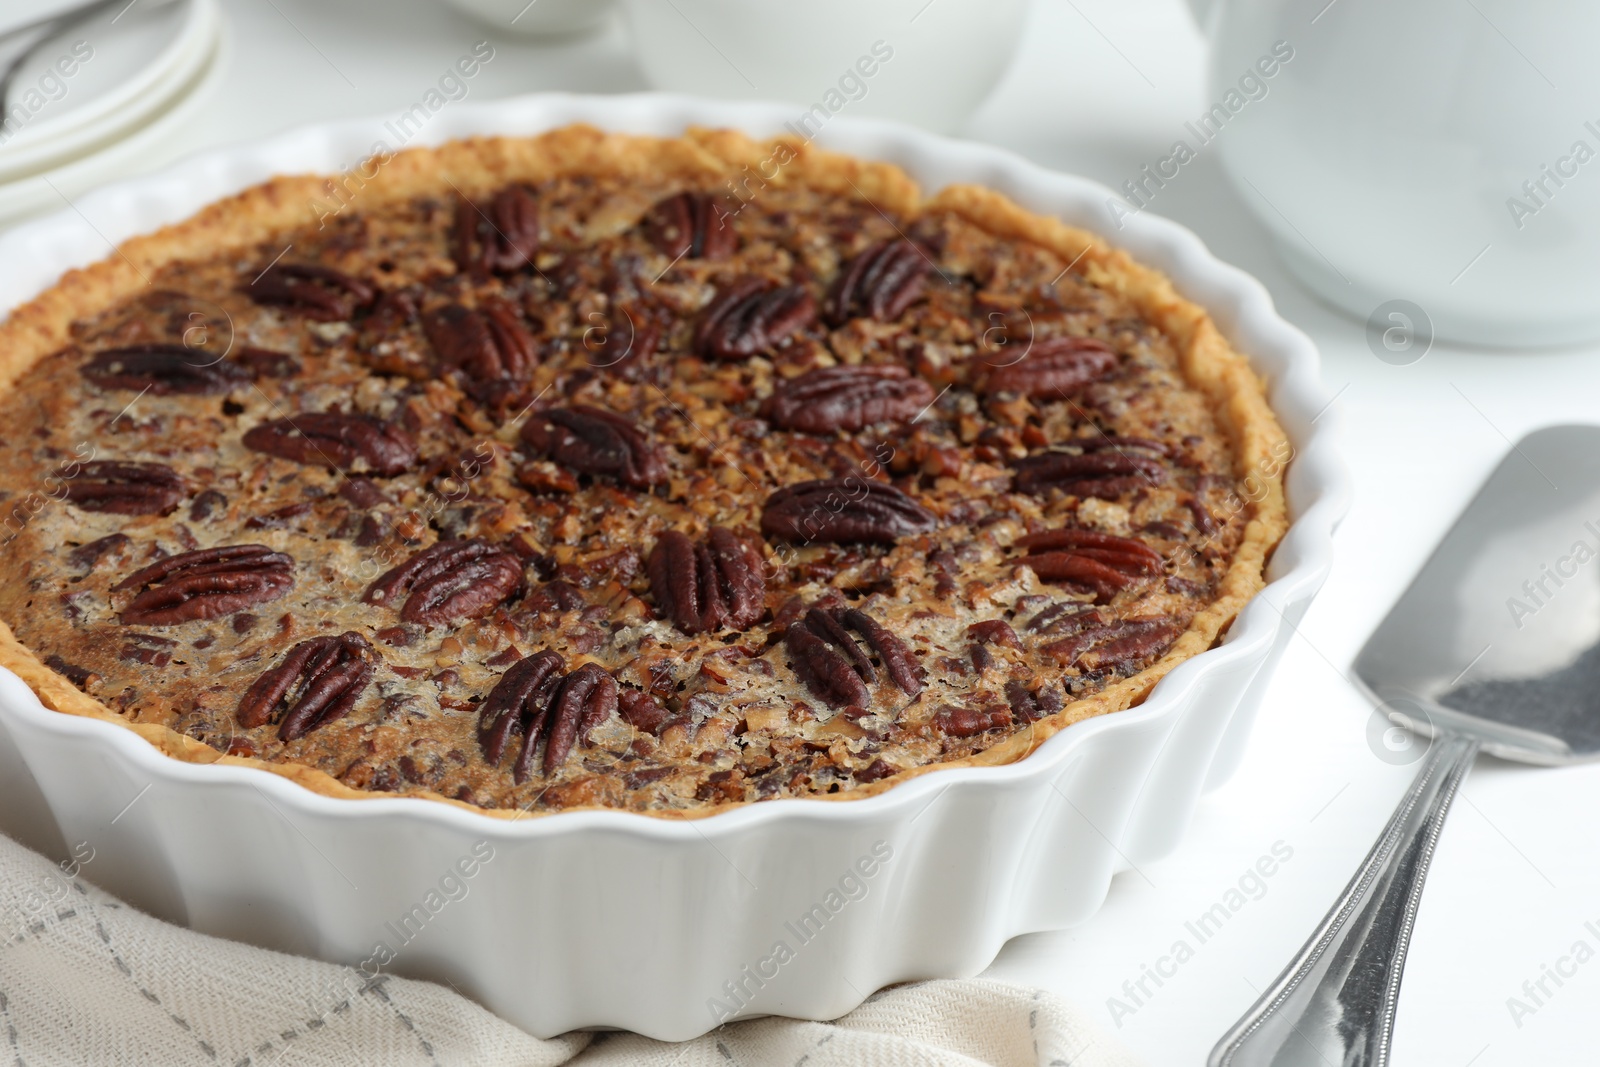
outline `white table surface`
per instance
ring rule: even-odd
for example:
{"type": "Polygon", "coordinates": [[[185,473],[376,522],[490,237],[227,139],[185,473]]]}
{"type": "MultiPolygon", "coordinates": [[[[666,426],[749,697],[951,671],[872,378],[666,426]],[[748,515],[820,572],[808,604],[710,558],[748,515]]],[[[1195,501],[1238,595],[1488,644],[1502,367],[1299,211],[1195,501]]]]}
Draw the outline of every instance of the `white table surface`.
{"type": "MultiPolygon", "coordinates": [[[[1343,678],[1356,650],[1485,475],[1516,437],[1538,426],[1600,417],[1600,350],[1492,354],[1437,345],[1421,363],[1402,367],[1379,362],[1365,344],[1363,324],[1322,306],[1288,278],[1212,156],[1203,155],[1164,190],[1154,209],[1190,227],[1220,256],[1263,279],[1284,315],[1317,340],[1342,424],[1358,497],[1338,536],[1337,566],[1278,670],[1239,774],[1205,800],[1176,854],[1117,877],[1101,912],[1079,929],[1016,938],[989,973],[1054,989],[1080,1004],[1151,1065],[1196,1064],[1303,941],[1375,838],[1415,769],[1381,761],[1367,745],[1368,705],[1343,678]],[[1213,906],[1278,841],[1293,855],[1213,938],[1200,945],[1184,925],[1213,906]],[[1195,953],[1137,1006],[1123,990],[1181,938],[1195,953]],[[1113,1016],[1111,996],[1135,1009],[1113,1016]]],[[[1597,1062],[1585,1025],[1600,1002],[1600,956],[1583,965],[1534,1012],[1515,1020],[1506,1002],[1581,941],[1599,953],[1600,877],[1600,766],[1539,771],[1483,758],[1465,785],[1436,857],[1405,973],[1394,1063],[1450,1067],[1597,1062]]],[[[530,45],[496,34],[429,0],[224,0],[236,46],[221,89],[184,137],[195,149],[251,140],[304,123],[397,110],[411,103],[457,56],[488,35],[498,55],[470,85],[476,100],[549,89],[606,92],[645,89],[620,25],[574,44],[530,45]]],[[[1186,118],[1202,112],[1205,46],[1179,0],[1039,0],[1014,68],[965,133],[1115,187],[1166,151],[1186,118]]]]}

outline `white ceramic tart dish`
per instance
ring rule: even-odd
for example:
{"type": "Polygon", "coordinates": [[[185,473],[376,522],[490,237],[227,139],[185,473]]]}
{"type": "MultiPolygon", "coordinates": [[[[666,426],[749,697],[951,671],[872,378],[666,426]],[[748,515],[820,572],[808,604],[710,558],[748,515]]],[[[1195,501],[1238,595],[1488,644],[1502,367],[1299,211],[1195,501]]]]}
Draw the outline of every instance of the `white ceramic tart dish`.
{"type": "MultiPolygon", "coordinates": [[[[173,760],[118,723],[46,710],[22,679],[0,674],[0,788],[8,828],[49,844],[89,842],[95,856],[88,876],[149,910],[208,932],[382,971],[446,980],[535,1034],[609,1025],[674,1040],[702,1033],[737,1013],[833,1017],[894,980],[976,973],[1011,935],[1080,922],[1096,909],[1115,871],[1173,848],[1200,792],[1232,770],[1272,663],[1326,573],[1332,529],[1345,501],[1343,473],[1332,456],[1311,343],[1276,317],[1261,286],[1210,258],[1191,234],[1159,219],[1138,217],[1109,241],[1170,278],[1180,294],[1202,306],[1268,386],[1268,400],[1294,451],[1285,484],[1292,524],[1273,555],[1266,588],[1248,602],[1215,648],[1191,647],[1137,706],[1065,725],[1023,759],[999,766],[955,766],[888,780],[848,803],[783,798],[725,808],[695,819],[663,819],[589,808],[533,818],[489,818],[465,805],[416,798],[350,798],[245,765],[173,760]]],[[[13,308],[47,288],[66,270],[102,260],[113,243],[183,220],[206,204],[283,174],[340,173],[368,155],[386,127],[381,120],[317,128],[193,160],[167,173],[94,193],[67,212],[0,237],[0,299],[13,308]]],[[[1106,191],[996,152],[879,123],[830,120],[818,147],[900,166],[929,194],[950,185],[985,185],[1034,213],[1092,230],[1106,191]]],[[[783,133],[787,110],[763,105],[716,105],[663,96],[592,98],[551,96],[445,110],[429,119],[407,147],[481,135],[527,136],[580,122],[615,132],[675,137],[690,127],[734,128],[757,138],[783,133]]]]}

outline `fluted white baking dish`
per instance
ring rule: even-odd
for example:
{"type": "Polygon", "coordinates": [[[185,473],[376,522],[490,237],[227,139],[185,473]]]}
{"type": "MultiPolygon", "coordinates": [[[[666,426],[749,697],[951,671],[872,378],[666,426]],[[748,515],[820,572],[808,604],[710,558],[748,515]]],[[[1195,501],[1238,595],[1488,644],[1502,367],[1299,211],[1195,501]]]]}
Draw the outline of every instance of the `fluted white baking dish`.
{"type": "MultiPolygon", "coordinates": [[[[1346,504],[1346,477],[1335,455],[1312,342],[1277,316],[1261,284],[1214,259],[1188,230],[1144,212],[1107,237],[1170,276],[1183,293],[1203,305],[1270,383],[1270,399],[1296,449],[1287,479],[1292,525],[1272,561],[1269,586],[1247,605],[1223,643],[1174,669],[1139,707],[1073,725],[1016,765],[931,772],[874,797],[848,802],[774,800],[700,820],[668,821],[616,812],[575,812],[511,823],[421,799],[332,800],[255,769],[180,763],[112,724],[47,711],[17,677],[0,670],[0,799],[7,828],[40,845],[93,849],[82,875],[144,908],[202,931],[349,964],[353,968],[445,980],[527,1030],[544,1036],[579,1027],[618,1026],[663,1039],[689,1039],[738,1013],[833,1018],[895,980],[976,974],[1012,935],[1082,922],[1097,909],[1115,872],[1169,852],[1187,826],[1200,793],[1232,772],[1272,666],[1329,569],[1332,531],[1346,504]]],[[[208,202],[281,173],[344,170],[367,155],[378,138],[397,148],[382,118],[312,128],[191,159],[163,173],[99,190],[64,212],[0,236],[0,302],[10,308],[53,283],[64,270],[103,258],[112,243],[186,217],[208,202]]],[[[954,181],[987,184],[1029,208],[1098,230],[1109,190],[980,145],[937,138],[897,125],[833,117],[817,138],[826,147],[899,164],[931,191],[954,181]]],[[[576,121],[638,133],[676,135],[688,125],[732,126],[757,136],[781,132],[793,109],[652,95],[605,97],[542,95],[484,104],[449,105],[429,119],[411,143],[433,143],[476,134],[532,134],[576,121]]],[[[343,990],[307,990],[308,1021],[332,1010],[343,990]]]]}

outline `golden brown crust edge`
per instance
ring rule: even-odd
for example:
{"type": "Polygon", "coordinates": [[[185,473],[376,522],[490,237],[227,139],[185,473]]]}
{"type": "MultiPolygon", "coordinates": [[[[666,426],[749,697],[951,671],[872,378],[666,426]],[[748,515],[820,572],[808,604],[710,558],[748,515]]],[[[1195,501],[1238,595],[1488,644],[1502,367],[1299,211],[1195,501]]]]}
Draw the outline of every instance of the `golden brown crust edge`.
{"type": "MultiPolygon", "coordinates": [[[[1179,296],[1166,278],[1095,235],[1027,211],[996,192],[975,186],[951,186],[925,201],[911,178],[895,166],[826,152],[792,139],[782,140],[790,154],[773,182],[798,183],[867,201],[898,215],[933,209],[956,211],[990,232],[1044,245],[1071,261],[1089,279],[1130,299],[1175,342],[1187,380],[1211,400],[1234,444],[1237,477],[1248,485],[1249,522],[1215,599],[1155,664],[970,757],[924,765],[822,800],[848,801],[873,796],[927,771],[1015,762],[1074,722],[1139,704],[1159,680],[1180,663],[1211,647],[1262,585],[1267,560],[1288,526],[1281,473],[1289,458],[1287,439],[1267,403],[1264,386],[1242,355],[1232,349],[1203,309],[1179,296]]],[[[206,207],[193,217],[127,241],[109,258],[69,273],[0,324],[0,393],[33,363],[66,344],[69,325],[88,308],[102,308],[138,290],[148,273],[169,262],[249,245],[317,219],[317,212],[346,201],[375,204],[437,191],[446,183],[470,195],[514,180],[537,181],[564,174],[675,174],[708,180],[772,158],[776,142],[757,142],[735,131],[693,129],[677,140],[611,134],[579,124],[530,138],[479,138],[390,155],[369,179],[362,169],[339,177],[293,176],[275,178],[206,207]]],[[[246,766],[270,771],[324,796],[352,799],[395,798],[389,794],[353,789],[324,772],[305,766],[229,756],[164,726],[130,723],[46,666],[0,620],[0,665],[19,675],[48,709],[115,723],[136,733],[168,756],[192,763],[246,766]]],[[[668,819],[703,818],[754,801],[638,813],[668,819]]],[[[484,809],[431,792],[405,793],[513,821],[534,814],[525,810],[484,809]]]]}

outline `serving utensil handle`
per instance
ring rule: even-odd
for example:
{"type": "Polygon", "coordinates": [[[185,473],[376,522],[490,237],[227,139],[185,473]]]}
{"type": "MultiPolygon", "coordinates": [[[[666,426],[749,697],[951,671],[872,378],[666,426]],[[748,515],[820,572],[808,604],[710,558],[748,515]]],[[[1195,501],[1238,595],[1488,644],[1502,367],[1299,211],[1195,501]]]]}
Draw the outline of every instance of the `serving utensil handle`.
{"type": "Polygon", "coordinates": [[[1377,841],[1317,930],[1258,1001],[1223,1038],[1209,1056],[1208,1067],[1324,1067],[1330,1063],[1348,1067],[1385,1067],[1387,1063],[1404,963],[1425,878],[1443,822],[1458,788],[1478,752],[1479,741],[1458,735],[1442,735],[1434,742],[1418,774],[1377,841]]]}

